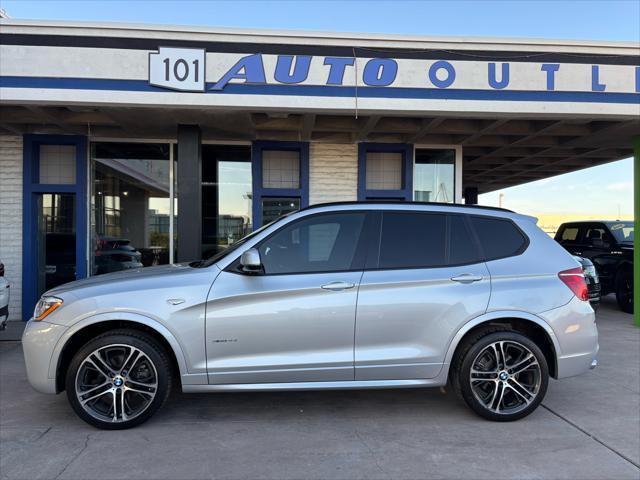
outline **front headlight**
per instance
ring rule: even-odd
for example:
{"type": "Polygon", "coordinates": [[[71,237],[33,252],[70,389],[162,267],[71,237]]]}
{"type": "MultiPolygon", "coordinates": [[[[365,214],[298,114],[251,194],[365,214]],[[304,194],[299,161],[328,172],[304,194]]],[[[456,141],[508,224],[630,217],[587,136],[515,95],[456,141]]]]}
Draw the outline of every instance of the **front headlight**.
{"type": "Polygon", "coordinates": [[[63,304],[63,300],[59,298],[51,296],[42,296],[36,305],[33,316],[34,320],[38,321],[42,320],[63,304]]]}

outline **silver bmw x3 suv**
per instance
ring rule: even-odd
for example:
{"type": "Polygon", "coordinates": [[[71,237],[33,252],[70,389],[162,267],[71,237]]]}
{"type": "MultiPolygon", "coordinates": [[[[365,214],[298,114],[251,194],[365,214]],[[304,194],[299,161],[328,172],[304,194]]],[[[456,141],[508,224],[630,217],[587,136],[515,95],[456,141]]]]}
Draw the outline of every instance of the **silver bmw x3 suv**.
{"type": "Polygon", "coordinates": [[[89,424],[108,429],[128,428],[144,422],[164,404],[174,383],[185,392],[426,387],[450,385],[477,414],[497,422],[519,419],[531,413],[544,398],[549,377],[562,378],[580,374],[595,366],[598,349],[597,329],[581,267],[573,257],[537,226],[534,218],[499,209],[435,204],[347,203],[314,206],[285,216],[259,229],[206,261],[116,272],[66,284],[43,294],[22,337],[29,381],[39,391],[53,394],[65,390],[74,411],[89,424]]]}

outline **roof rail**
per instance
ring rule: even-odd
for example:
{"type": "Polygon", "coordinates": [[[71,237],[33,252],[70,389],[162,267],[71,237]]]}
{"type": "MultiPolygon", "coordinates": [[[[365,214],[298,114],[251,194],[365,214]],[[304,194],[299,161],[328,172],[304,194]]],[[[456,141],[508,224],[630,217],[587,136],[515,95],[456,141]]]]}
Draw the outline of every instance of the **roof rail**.
{"type": "Polygon", "coordinates": [[[373,201],[344,201],[315,204],[299,209],[301,211],[330,206],[340,206],[372,204],[393,205],[404,204],[413,205],[436,206],[453,207],[500,211],[514,213],[516,213],[511,210],[499,207],[486,206],[449,203],[439,202],[418,202],[414,201],[406,202],[389,201],[381,200],[377,200],[373,201]]]}

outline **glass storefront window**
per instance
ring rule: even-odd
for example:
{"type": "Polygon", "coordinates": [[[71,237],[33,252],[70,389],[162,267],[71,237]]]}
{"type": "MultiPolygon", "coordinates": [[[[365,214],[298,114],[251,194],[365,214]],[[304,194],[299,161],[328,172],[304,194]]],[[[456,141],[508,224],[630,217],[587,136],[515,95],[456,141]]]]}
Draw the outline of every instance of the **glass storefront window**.
{"type": "Polygon", "coordinates": [[[220,252],[236,241],[250,233],[252,229],[252,176],[251,149],[247,146],[202,145],[202,254],[203,258],[207,258],[220,252]]]}
{"type": "Polygon", "coordinates": [[[402,154],[398,152],[367,152],[366,157],[366,190],[398,190],[402,189],[402,154]]]}
{"type": "Polygon", "coordinates": [[[39,184],[76,184],[76,149],[75,145],[41,145],[39,155],[39,184]]]}
{"type": "Polygon", "coordinates": [[[414,190],[414,200],[424,202],[436,202],[453,203],[455,199],[454,195],[455,149],[415,149],[415,160],[413,184],[414,190]]]}
{"type": "Polygon", "coordinates": [[[91,203],[91,273],[95,275],[121,270],[169,263],[170,215],[170,177],[169,144],[99,142],[91,144],[91,203]]]}
{"type": "Polygon", "coordinates": [[[300,151],[263,150],[262,157],[263,179],[263,188],[286,189],[300,189],[300,151]]]}

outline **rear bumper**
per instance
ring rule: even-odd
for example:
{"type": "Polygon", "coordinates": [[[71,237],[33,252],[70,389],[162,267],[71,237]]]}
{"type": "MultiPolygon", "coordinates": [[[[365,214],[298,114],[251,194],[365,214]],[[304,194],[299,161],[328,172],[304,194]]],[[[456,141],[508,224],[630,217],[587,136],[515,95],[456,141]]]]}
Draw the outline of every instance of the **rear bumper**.
{"type": "Polygon", "coordinates": [[[56,378],[49,378],[50,365],[52,360],[58,361],[52,358],[54,349],[59,340],[67,329],[66,327],[41,321],[36,322],[30,319],[26,326],[22,338],[22,343],[25,360],[28,379],[33,388],[40,392],[53,394],[57,393],[56,384],[56,378]]]}
{"type": "Polygon", "coordinates": [[[596,345],[595,351],[587,353],[570,356],[566,356],[558,358],[558,373],[557,378],[564,378],[579,375],[593,369],[597,366],[597,355],[600,348],[596,345]]]}
{"type": "Polygon", "coordinates": [[[589,302],[582,301],[574,297],[569,303],[561,307],[545,312],[541,315],[554,331],[560,350],[556,352],[557,360],[557,378],[566,378],[584,373],[597,366],[597,355],[599,350],[597,326],[595,320],[595,314],[589,302]]]}

